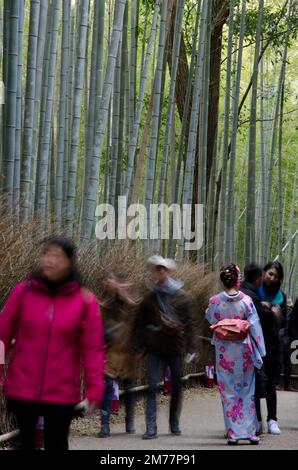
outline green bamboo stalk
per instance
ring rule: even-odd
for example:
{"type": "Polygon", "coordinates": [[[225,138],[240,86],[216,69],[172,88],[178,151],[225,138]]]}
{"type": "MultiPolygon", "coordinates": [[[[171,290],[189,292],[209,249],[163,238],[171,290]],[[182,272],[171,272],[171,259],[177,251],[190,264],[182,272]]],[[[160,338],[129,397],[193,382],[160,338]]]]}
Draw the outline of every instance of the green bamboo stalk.
{"type": "MultiPolygon", "coordinates": [[[[4,83],[4,103],[7,103],[7,93],[8,71],[8,52],[9,42],[10,12],[11,4],[10,0],[4,0],[3,5],[3,16],[4,20],[3,31],[3,62],[2,79],[4,83]]],[[[3,106],[3,121],[2,144],[2,148],[3,152],[1,164],[1,190],[3,190],[4,183],[4,179],[3,175],[4,171],[3,167],[4,165],[4,157],[6,145],[5,140],[6,142],[6,121],[7,117],[6,106],[3,106]]]]}
{"type": "Polygon", "coordinates": [[[129,75],[130,79],[129,90],[129,135],[131,140],[135,118],[136,96],[136,83],[137,61],[137,4],[137,0],[131,0],[130,5],[130,43],[129,66],[129,75]]]}
{"type": "Polygon", "coordinates": [[[20,212],[20,183],[21,161],[21,149],[22,127],[22,113],[23,109],[22,104],[22,77],[23,55],[23,43],[25,6],[24,4],[24,0],[19,1],[19,14],[18,37],[18,57],[17,80],[16,116],[15,146],[14,180],[13,193],[13,203],[14,221],[17,226],[19,222],[20,212]]]}
{"type": "Polygon", "coordinates": [[[252,85],[251,108],[250,116],[249,139],[248,170],[247,191],[247,204],[246,221],[245,244],[245,264],[249,263],[255,255],[256,250],[255,239],[256,235],[255,228],[255,191],[256,169],[256,130],[257,108],[258,75],[258,69],[261,39],[264,8],[264,0],[259,0],[259,9],[257,26],[253,74],[252,85]]]}
{"type": "Polygon", "coordinates": [[[234,212],[235,186],[235,180],[234,182],[235,174],[236,153],[238,118],[238,112],[240,93],[242,68],[243,54],[243,47],[245,30],[246,0],[242,0],[241,18],[240,31],[239,35],[238,54],[236,74],[235,95],[232,106],[232,128],[231,147],[228,192],[227,203],[226,220],[226,254],[225,258],[228,260],[234,259],[235,253],[234,228],[235,222],[234,212]]]}
{"type": "Polygon", "coordinates": [[[66,217],[67,231],[68,236],[72,236],[75,220],[75,208],[77,181],[78,159],[80,135],[80,125],[82,105],[82,99],[84,82],[84,78],[86,62],[86,47],[88,22],[89,0],[82,0],[81,5],[79,23],[79,31],[76,55],[75,74],[73,105],[72,118],[71,141],[71,149],[69,161],[68,189],[67,202],[67,213],[66,217]]]}
{"type": "Polygon", "coordinates": [[[67,128],[66,116],[67,110],[68,80],[69,62],[70,58],[69,39],[69,33],[71,9],[71,5],[70,0],[63,1],[62,24],[62,31],[61,46],[62,50],[61,57],[60,84],[59,115],[59,122],[56,165],[55,192],[55,218],[56,230],[60,231],[62,227],[63,190],[64,161],[65,143],[65,132],[67,128]]]}
{"type": "Polygon", "coordinates": [[[58,37],[60,10],[60,0],[53,0],[52,13],[53,11],[52,37],[48,69],[48,78],[43,128],[43,132],[41,138],[41,151],[38,157],[39,164],[38,169],[37,180],[36,209],[44,222],[46,218],[46,200],[48,185],[48,175],[50,160],[50,147],[52,123],[53,107],[54,93],[55,75],[56,61],[57,57],[58,37]]]}
{"type": "Polygon", "coordinates": [[[40,0],[33,0],[30,5],[30,19],[29,36],[27,60],[26,90],[25,99],[24,121],[23,130],[23,145],[21,169],[21,202],[22,218],[25,222],[29,219],[30,213],[30,194],[31,168],[33,156],[34,115],[35,105],[37,66],[37,59],[38,37],[39,26],[40,6],[40,0]]]}
{"type": "Polygon", "coordinates": [[[46,38],[50,32],[50,28],[51,22],[50,17],[51,7],[51,3],[46,0],[40,0],[40,7],[39,24],[37,44],[36,75],[35,97],[34,110],[33,139],[33,158],[31,162],[31,171],[29,211],[31,216],[32,215],[34,207],[36,187],[37,163],[37,156],[39,153],[39,144],[41,141],[44,112],[41,111],[41,104],[44,93],[43,92],[43,83],[46,84],[47,80],[48,55],[50,44],[50,40],[48,40],[47,48],[45,50],[46,38]]]}
{"type": "Polygon", "coordinates": [[[175,196],[173,202],[177,203],[180,199],[179,195],[179,191],[181,188],[181,171],[183,160],[184,150],[186,137],[186,129],[192,91],[192,85],[194,69],[196,57],[196,48],[198,35],[199,25],[201,6],[201,1],[199,1],[197,5],[195,27],[192,39],[192,46],[190,66],[189,70],[187,88],[182,120],[180,136],[175,179],[175,196]]]}
{"type": "Polygon", "coordinates": [[[157,25],[159,6],[159,0],[156,0],[149,40],[148,41],[146,55],[143,69],[141,75],[137,108],[135,121],[132,135],[130,140],[127,170],[127,174],[125,188],[125,195],[128,197],[130,193],[132,185],[132,180],[135,156],[137,146],[137,142],[141,123],[141,119],[147,82],[148,78],[148,73],[151,54],[152,48],[156,35],[157,25]]]}
{"type": "Polygon", "coordinates": [[[265,127],[264,123],[265,115],[264,99],[265,101],[264,78],[264,58],[262,58],[260,65],[260,121],[260,156],[261,160],[260,177],[261,185],[260,183],[261,203],[260,223],[259,234],[260,234],[259,241],[259,247],[258,260],[261,265],[265,265],[266,260],[264,258],[266,240],[265,239],[265,202],[266,190],[265,186],[266,182],[266,162],[267,148],[265,138],[265,127]]]}
{"type": "Polygon", "coordinates": [[[3,189],[5,197],[5,210],[7,214],[12,215],[13,207],[13,193],[14,177],[15,153],[16,119],[17,97],[18,58],[18,41],[19,15],[20,5],[19,0],[11,0],[10,11],[9,39],[8,52],[7,75],[7,80],[6,84],[7,88],[7,101],[5,105],[6,121],[5,146],[5,151],[3,161],[3,179],[4,177],[3,189]]]}
{"type": "MultiPolygon", "coordinates": [[[[286,64],[284,60],[283,60],[281,68],[280,73],[277,90],[276,102],[273,123],[271,144],[269,162],[267,174],[266,188],[265,211],[265,235],[267,242],[269,239],[272,220],[271,207],[272,190],[273,182],[273,178],[275,158],[276,151],[277,135],[278,120],[279,116],[282,87],[283,79],[285,71],[286,64]]],[[[269,250],[268,243],[264,247],[265,249],[264,258],[267,259],[269,250]]],[[[287,55],[287,44],[284,50],[284,59],[287,55]]]]}
{"type": "Polygon", "coordinates": [[[121,49],[120,90],[119,115],[119,128],[118,151],[118,157],[116,177],[116,191],[114,203],[117,210],[118,210],[118,206],[116,202],[119,195],[123,194],[124,188],[124,179],[126,176],[124,171],[122,171],[123,156],[125,152],[124,132],[125,128],[125,117],[127,122],[129,115],[124,112],[129,110],[126,108],[125,97],[125,92],[128,80],[127,79],[128,77],[126,68],[128,61],[128,4],[126,4],[124,16],[124,22],[122,39],[122,43],[120,49],[121,49]]]}
{"type": "MultiPolygon", "coordinates": [[[[195,69],[195,76],[193,88],[192,104],[190,122],[188,141],[186,159],[184,171],[184,175],[182,195],[182,204],[190,205],[192,202],[192,197],[194,177],[196,145],[198,129],[199,115],[199,110],[201,98],[204,53],[205,49],[208,15],[208,1],[204,0],[202,6],[202,10],[200,26],[199,43],[196,66],[195,69]]],[[[180,259],[183,256],[184,238],[182,237],[179,243],[179,250],[178,254],[180,259]]],[[[184,221],[183,230],[186,231],[186,221],[184,221]]],[[[187,221],[189,226],[190,220],[187,221]]]]}
{"type": "Polygon", "coordinates": [[[162,81],[164,57],[166,41],[166,21],[168,9],[168,1],[164,0],[162,4],[161,10],[160,29],[158,50],[156,68],[156,72],[154,84],[153,109],[150,153],[147,162],[146,191],[145,189],[145,204],[148,217],[150,212],[150,205],[153,201],[155,169],[158,145],[158,136],[161,107],[161,95],[162,81]]]}
{"type": "Polygon", "coordinates": [[[159,193],[160,202],[164,203],[165,193],[166,172],[170,143],[170,133],[172,128],[175,105],[175,99],[176,81],[178,68],[180,49],[182,29],[185,0],[178,0],[176,8],[175,28],[174,32],[173,49],[171,73],[171,78],[167,112],[167,116],[165,132],[165,138],[163,148],[163,154],[161,166],[159,193]]]}
{"type": "Polygon", "coordinates": [[[116,178],[120,176],[117,170],[118,166],[121,165],[121,157],[119,154],[119,131],[120,109],[120,90],[121,72],[121,68],[122,46],[120,41],[115,72],[113,93],[112,120],[112,145],[111,168],[111,185],[110,194],[111,196],[110,203],[117,206],[116,202],[117,198],[116,184],[119,188],[120,181],[116,178]]]}
{"type": "Polygon", "coordinates": [[[116,0],[115,8],[114,21],[112,35],[109,49],[109,53],[100,107],[100,111],[96,127],[95,139],[92,158],[91,168],[86,186],[86,191],[84,196],[83,215],[82,220],[83,222],[81,235],[83,239],[87,240],[91,238],[93,229],[96,205],[100,172],[100,163],[104,141],[105,132],[111,95],[115,72],[116,62],[123,24],[123,20],[126,0],[116,0]]]}
{"type": "Polygon", "coordinates": [[[62,211],[64,220],[66,220],[67,208],[68,189],[69,173],[69,164],[71,147],[71,143],[72,119],[73,104],[74,84],[74,78],[75,56],[75,10],[72,6],[71,13],[71,17],[69,33],[70,53],[69,63],[68,78],[67,110],[66,121],[67,119],[67,126],[65,132],[64,168],[63,177],[63,207],[62,211]]]}
{"type": "Polygon", "coordinates": [[[208,128],[208,122],[207,118],[209,110],[208,102],[209,96],[210,74],[210,57],[211,35],[211,2],[209,2],[207,14],[206,45],[205,43],[203,70],[201,96],[199,123],[200,130],[199,133],[200,138],[199,143],[199,178],[198,199],[198,203],[202,205],[204,211],[202,223],[202,232],[204,235],[203,245],[197,252],[197,263],[205,263],[206,241],[206,232],[207,202],[207,150],[208,128]]]}
{"type": "Polygon", "coordinates": [[[94,13],[93,26],[92,39],[91,62],[90,80],[89,91],[88,118],[87,125],[87,129],[86,136],[87,134],[86,145],[85,172],[84,171],[85,178],[88,170],[89,162],[91,157],[92,149],[94,138],[94,128],[95,106],[95,89],[96,85],[97,65],[97,59],[98,49],[97,44],[98,40],[99,20],[99,16],[100,2],[96,0],[94,2],[94,13]]]}
{"type": "Polygon", "coordinates": [[[222,183],[220,205],[220,212],[219,225],[221,229],[219,232],[218,249],[219,263],[222,264],[226,261],[225,242],[226,224],[226,201],[227,179],[228,164],[229,142],[230,116],[230,105],[231,81],[232,61],[233,39],[234,15],[235,1],[231,0],[230,3],[229,26],[228,51],[227,52],[227,67],[226,74],[225,95],[224,122],[223,151],[222,176],[222,183]]]}

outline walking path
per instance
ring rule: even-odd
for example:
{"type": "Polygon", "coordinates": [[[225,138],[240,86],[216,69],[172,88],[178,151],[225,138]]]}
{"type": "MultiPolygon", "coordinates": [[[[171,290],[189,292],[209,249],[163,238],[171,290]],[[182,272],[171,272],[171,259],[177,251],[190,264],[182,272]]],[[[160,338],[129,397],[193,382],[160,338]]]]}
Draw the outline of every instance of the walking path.
{"type": "MultiPolygon", "coordinates": [[[[149,441],[142,440],[141,436],[145,429],[143,413],[138,413],[136,420],[137,433],[133,435],[124,434],[124,424],[112,424],[111,429],[112,433],[111,437],[102,439],[97,438],[95,433],[89,437],[79,437],[72,435],[70,443],[71,449],[102,450],[177,450],[232,449],[227,446],[224,437],[223,415],[219,395],[214,389],[201,391],[193,389],[184,400],[181,422],[182,435],[177,437],[169,434],[168,427],[168,404],[161,405],[159,412],[158,426],[159,438],[149,441]]],[[[278,402],[279,424],[283,433],[279,436],[266,434],[262,435],[260,445],[256,446],[247,445],[244,440],[236,449],[242,448],[254,450],[268,449],[272,450],[291,449],[298,450],[298,392],[278,392],[278,402]]],[[[262,399],[263,422],[266,418],[265,409],[265,401],[262,399]]]]}

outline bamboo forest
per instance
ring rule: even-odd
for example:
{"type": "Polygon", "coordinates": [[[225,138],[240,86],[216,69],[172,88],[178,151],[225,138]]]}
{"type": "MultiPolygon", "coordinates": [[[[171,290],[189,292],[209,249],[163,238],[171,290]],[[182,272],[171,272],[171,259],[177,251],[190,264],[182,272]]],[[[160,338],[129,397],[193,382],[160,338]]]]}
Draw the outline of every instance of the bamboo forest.
{"type": "MultiPolygon", "coordinates": [[[[190,226],[194,230],[197,204],[204,208],[201,220],[202,242],[198,249],[184,250],[183,237],[173,236],[174,214],[170,213],[169,236],[161,236],[160,215],[155,238],[144,240],[137,236],[131,242],[142,252],[148,251],[205,265],[206,270],[215,271],[226,262],[233,261],[241,266],[253,260],[263,266],[269,260],[279,260],[286,267],[284,284],[289,297],[296,298],[298,289],[298,0],[0,0],[0,69],[1,77],[0,140],[2,244],[8,234],[25,233],[27,227],[38,227],[38,233],[62,233],[74,239],[82,246],[95,240],[99,255],[117,242],[97,237],[96,225],[99,215],[98,204],[110,204],[118,215],[123,197],[130,206],[150,208],[152,204],[182,207],[190,204],[190,226]]],[[[116,217],[116,239],[119,234],[119,222],[116,217]]]]}

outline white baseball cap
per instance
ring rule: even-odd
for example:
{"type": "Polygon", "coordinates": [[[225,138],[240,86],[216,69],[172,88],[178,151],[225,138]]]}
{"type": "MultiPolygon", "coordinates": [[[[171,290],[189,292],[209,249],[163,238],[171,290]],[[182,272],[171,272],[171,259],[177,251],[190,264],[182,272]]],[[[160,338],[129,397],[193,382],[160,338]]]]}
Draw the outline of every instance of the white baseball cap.
{"type": "Polygon", "coordinates": [[[161,266],[170,271],[175,271],[177,268],[177,266],[174,260],[169,258],[163,258],[162,256],[158,255],[154,255],[150,257],[149,257],[147,261],[148,264],[154,266],[161,266]]]}

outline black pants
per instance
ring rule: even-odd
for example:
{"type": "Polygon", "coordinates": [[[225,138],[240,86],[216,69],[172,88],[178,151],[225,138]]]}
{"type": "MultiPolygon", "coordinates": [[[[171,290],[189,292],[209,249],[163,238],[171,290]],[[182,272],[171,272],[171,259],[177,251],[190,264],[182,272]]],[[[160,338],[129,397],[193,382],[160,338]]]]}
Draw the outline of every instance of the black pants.
{"type": "Polygon", "coordinates": [[[44,446],[45,450],[51,451],[68,450],[68,439],[71,421],[73,417],[74,409],[74,405],[49,405],[30,403],[12,400],[8,400],[8,410],[14,414],[17,420],[18,426],[20,430],[21,450],[27,451],[31,451],[35,450],[36,425],[39,416],[44,416],[44,446]]]}
{"type": "Polygon", "coordinates": [[[148,391],[146,413],[146,421],[147,431],[151,433],[156,433],[157,429],[156,423],[157,413],[156,394],[158,390],[158,384],[161,379],[162,367],[169,366],[171,372],[172,388],[170,407],[170,414],[169,418],[170,426],[177,426],[179,422],[182,400],[182,381],[181,383],[182,372],[183,356],[180,354],[159,355],[148,353],[146,362],[147,368],[148,391]]]}
{"type": "MultiPolygon", "coordinates": [[[[278,385],[280,376],[280,359],[279,352],[278,350],[272,354],[269,354],[264,357],[264,366],[265,372],[268,378],[267,391],[266,404],[267,402],[267,421],[272,420],[277,421],[277,400],[276,385],[278,385]]],[[[258,421],[262,421],[260,399],[256,397],[255,404],[256,402],[256,410],[258,421]]]]}

